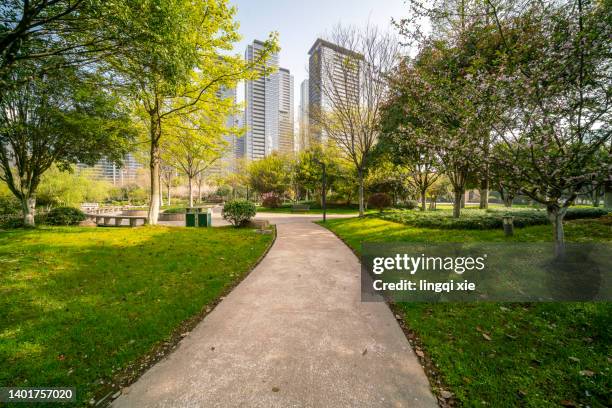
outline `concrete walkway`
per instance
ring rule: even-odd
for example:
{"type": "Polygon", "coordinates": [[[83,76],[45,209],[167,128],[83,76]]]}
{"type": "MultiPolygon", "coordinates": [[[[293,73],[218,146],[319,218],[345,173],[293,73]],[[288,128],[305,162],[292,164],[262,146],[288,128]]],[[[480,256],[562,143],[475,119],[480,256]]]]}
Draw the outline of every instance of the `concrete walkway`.
{"type": "Polygon", "coordinates": [[[329,231],[311,222],[277,224],[278,238],[270,252],[251,274],[237,287],[186,337],[172,354],[149,370],[114,403],[115,407],[399,407],[437,407],[424,372],[388,307],[383,303],[360,303],[360,265],[353,253],[329,231]]]}

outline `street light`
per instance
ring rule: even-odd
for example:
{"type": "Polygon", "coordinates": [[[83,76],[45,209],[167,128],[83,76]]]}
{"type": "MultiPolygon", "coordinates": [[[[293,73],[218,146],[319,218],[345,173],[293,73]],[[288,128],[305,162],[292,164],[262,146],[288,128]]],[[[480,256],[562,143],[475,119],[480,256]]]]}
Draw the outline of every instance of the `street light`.
{"type": "Polygon", "coordinates": [[[327,184],[326,177],[326,164],[318,159],[317,158],[313,158],[313,160],[316,164],[321,165],[322,169],[322,202],[323,218],[323,222],[326,222],[326,182],[327,184]]]}

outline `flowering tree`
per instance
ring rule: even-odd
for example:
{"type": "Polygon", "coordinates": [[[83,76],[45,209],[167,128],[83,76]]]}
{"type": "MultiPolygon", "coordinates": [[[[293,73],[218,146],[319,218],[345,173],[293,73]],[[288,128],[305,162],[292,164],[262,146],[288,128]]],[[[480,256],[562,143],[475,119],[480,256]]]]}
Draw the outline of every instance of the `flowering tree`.
{"type": "Polygon", "coordinates": [[[612,31],[610,6],[602,2],[588,2],[581,0],[569,0],[564,2],[534,3],[518,17],[506,20],[498,16],[495,7],[491,8],[499,34],[503,40],[505,64],[499,75],[491,79],[505,91],[505,98],[497,101],[502,108],[495,126],[497,141],[502,147],[495,150],[494,163],[503,178],[511,189],[520,189],[521,193],[546,206],[548,214],[554,228],[553,236],[557,255],[562,255],[564,238],[563,219],[568,208],[574,201],[581,190],[609,181],[612,163],[610,154],[612,93],[609,88],[612,69],[610,55],[612,31]],[[607,153],[594,160],[603,147],[607,153]]]}

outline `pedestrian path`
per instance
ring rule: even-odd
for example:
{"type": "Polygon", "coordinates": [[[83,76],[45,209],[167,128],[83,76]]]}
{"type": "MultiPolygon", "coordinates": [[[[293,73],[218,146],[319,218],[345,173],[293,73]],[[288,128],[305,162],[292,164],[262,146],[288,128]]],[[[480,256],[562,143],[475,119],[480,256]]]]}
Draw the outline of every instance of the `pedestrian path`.
{"type": "Polygon", "coordinates": [[[173,353],[150,369],[114,403],[115,407],[423,407],[437,407],[423,370],[385,302],[366,303],[360,302],[360,265],[353,253],[332,233],[316,224],[306,221],[277,225],[278,237],[269,253],[244,281],[233,290],[181,343],[173,353]]]}

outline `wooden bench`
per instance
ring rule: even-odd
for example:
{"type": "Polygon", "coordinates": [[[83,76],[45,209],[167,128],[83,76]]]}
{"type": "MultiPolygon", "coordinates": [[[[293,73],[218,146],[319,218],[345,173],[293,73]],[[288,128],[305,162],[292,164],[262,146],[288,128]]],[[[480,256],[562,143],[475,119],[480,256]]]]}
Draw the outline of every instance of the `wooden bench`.
{"type": "Polygon", "coordinates": [[[300,204],[296,204],[292,206],[291,212],[295,212],[304,213],[308,212],[310,209],[308,205],[300,204]]]}

